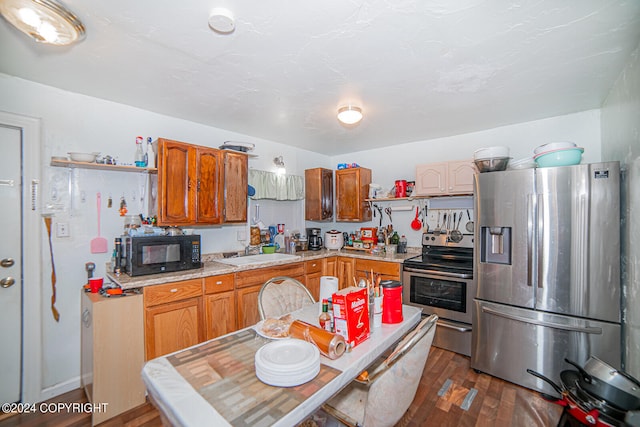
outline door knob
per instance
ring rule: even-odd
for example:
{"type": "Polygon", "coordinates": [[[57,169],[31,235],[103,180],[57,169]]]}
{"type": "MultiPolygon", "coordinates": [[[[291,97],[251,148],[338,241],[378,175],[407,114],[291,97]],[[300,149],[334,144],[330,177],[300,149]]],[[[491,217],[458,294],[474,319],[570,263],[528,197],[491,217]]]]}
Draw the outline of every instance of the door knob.
{"type": "Polygon", "coordinates": [[[11,277],[7,277],[0,280],[0,287],[5,288],[7,288],[15,284],[15,279],[11,277]]]}
{"type": "Polygon", "coordinates": [[[15,262],[14,259],[10,258],[5,258],[0,261],[0,266],[6,268],[11,267],[13,266],[15,262]]]}

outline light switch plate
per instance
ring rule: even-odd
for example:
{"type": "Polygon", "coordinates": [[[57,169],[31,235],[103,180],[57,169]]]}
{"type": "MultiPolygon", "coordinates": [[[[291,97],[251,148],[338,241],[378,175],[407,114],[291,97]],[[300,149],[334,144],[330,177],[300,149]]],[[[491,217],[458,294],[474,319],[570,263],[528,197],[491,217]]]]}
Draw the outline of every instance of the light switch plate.
{"type": "Polygon", "coordinates": [[[70,235],[69,228],[69,224],[64,222],[60,222],[56,223],[56,237],[60,238],[65,237],[69,237],[70,235]]]}

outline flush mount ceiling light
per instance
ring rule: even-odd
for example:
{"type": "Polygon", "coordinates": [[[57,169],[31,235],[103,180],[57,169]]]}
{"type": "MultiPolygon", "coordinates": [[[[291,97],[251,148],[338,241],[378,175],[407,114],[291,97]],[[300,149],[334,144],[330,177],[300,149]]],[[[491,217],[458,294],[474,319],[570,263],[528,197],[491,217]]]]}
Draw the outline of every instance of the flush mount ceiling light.
{"type": "Polygon", "coordinates": [[[215,8],[211,13],[209,19],[209,25],[211,29],[219,33],[226,34],[233,32],[235,28],[235,24],[233,16],[229,10],[221,8],[215,8]]]}
{"type": "Polygon", "coordinates": [[[85,36],[85,28],[75,15],[58,2],[51,0],[1,0],[0,5],[0,14],[10,23],[22,32],[28,35],[38,42],[55,45],[68,45],[82,40],[85,36]]]}
{"type": "Polygon", "coordinates": [[[349,105],[347,106],[339,107],[337,116],[338,120],[343,123],[349,125],[357,123],[363,118],[362,109],[356,106],[349,105]]]}

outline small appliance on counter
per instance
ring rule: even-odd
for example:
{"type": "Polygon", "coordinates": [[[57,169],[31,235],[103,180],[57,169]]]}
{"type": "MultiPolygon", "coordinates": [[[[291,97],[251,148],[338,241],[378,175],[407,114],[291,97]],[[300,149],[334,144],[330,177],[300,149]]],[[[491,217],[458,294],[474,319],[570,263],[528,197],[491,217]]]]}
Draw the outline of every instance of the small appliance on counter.
{"type": "Polygon", "coordinates": [[[341,249],[344,245],[344,237],[342,232],[336,230],[332,230],[325,233],[324,244],[325,248],[332,250],[337,250],[341,249]]]}
{"type": "Polygon", "coordinates": [[[135,236],[122,236],[121,261],[119,265],[129,276],[136,276],[201,268],[201,235],[167,235],[165,236],[151,236],[147,237],[135,236]]]}
{"type": "Polygon", "coordinates": [[[312,251],[317,251],[322,249],[323,244],[323,240],[321,236],[321,228],[306,228],[308,243],[308,249],[312,251]]]}

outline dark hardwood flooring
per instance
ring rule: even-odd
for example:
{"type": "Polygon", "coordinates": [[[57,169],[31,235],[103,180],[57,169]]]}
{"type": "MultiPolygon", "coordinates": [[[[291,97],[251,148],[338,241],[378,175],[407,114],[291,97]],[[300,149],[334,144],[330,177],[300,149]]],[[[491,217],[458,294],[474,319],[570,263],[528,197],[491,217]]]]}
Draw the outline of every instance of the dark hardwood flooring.
{"type": "MultiPolygon", "coordinates": [[[[453,427],[482,427],[486,426],[497,427],[505,426],[544,427],[557,425],[562,411],[560,407],[544,400],[537,393],[484,374],[479,374],[469,368],[469,358],[434,347],[431,351],[415,399],[402,420],[398,423],[398,427],[420,427],[424,426],[453,427]],[[467,410],[461,409],[465,397],[471,389],[477,390],[477,394],[467,410]],[[438,397],[438,393],[448,379],[451,384],[447,392],[438,397]]],[[[0,427],[31,426],[82,427],[91,425],[90,414],[61,412],[45,414],[23,414],[0,417],[0,427]]],[[[147,403],[103,423],[99,427],[151,427],[162,426],[160,415],[151,403],[147,403]]],[[[83,389],[78,389],[52,399],[51,403],[68,402],[87,402],[83,389]]]]}

